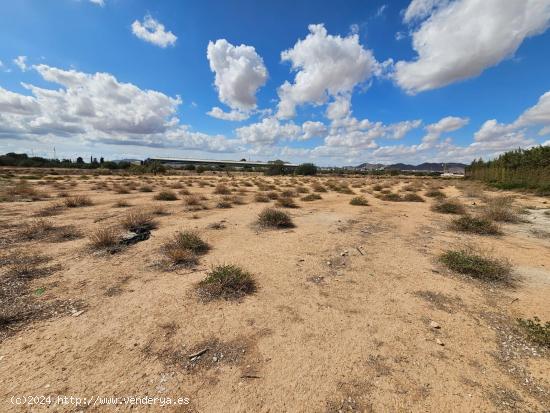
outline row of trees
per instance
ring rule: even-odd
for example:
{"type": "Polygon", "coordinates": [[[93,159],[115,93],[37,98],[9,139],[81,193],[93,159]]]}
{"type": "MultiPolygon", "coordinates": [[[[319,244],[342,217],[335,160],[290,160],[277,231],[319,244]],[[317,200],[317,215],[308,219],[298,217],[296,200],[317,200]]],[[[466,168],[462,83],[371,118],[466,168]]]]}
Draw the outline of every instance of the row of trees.
{"type": "Polygon", "coordinates": [[[0,155],[0,166],[38,167],[76,168],[91,169],[101,168],[110,169],[129,169],[132,163],[126,162],[116,162],[106,161],[102,158],[99,159],[91,157],[89,163],[86,163],[82,157],[78,157],[75,162],[69,159],[48,159],[41,157],[30,157],[26,154],[8,153],[4,155],[0,155]]]}
{"type": "Polygon", "coordinates": [[[471,165],[466,167],[465,173],[467,177],[484,181],[503,189],[523,188],[530,189],[534,189],[543,192],[550,192],[550,147],[546,146],[539,146],[526,150],[520,149],[504,153],[497,158],[486,162],[481,159],[473,161],[471,165]]]}

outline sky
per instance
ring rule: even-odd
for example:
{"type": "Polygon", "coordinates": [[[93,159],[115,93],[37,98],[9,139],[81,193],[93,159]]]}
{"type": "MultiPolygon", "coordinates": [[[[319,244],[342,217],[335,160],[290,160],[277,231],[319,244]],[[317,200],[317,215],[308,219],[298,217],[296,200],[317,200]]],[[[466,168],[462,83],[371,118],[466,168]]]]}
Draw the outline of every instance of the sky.
{"type": "Polygon", "coordinates": [[[211,159],[280,160],[338,166],[371,163],[471,162],[475,158],[490,159],[507,150],[550,144],[550,0],[348,0],[341,2],[295,0],[291,1],[213,0],[199,2],[168,0],[19,0],[0,3],[0,153],[23,152],[44,157],[117,159],[157,157],[197,157],[211,159]]]}

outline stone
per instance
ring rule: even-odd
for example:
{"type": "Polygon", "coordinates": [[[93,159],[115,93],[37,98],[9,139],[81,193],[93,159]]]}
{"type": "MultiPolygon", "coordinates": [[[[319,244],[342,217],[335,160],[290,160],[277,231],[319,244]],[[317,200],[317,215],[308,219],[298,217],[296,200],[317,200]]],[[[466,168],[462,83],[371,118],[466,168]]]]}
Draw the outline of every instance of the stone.
{"type": "Polygon", "coordinates": [[[429,324],[431,328],[435,329],[439,329],[441,328],[439,324],[438,323],[434,321],[430,321],[430,324],[429,324]]]}

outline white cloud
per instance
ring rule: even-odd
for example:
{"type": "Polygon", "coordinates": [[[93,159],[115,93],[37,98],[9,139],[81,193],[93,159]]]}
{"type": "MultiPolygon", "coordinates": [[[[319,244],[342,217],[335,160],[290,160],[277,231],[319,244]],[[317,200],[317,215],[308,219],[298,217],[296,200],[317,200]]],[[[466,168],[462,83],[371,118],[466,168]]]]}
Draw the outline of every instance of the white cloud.
{"type": "Polygon", "coordinates": [[[143,23],[136,19],[132,24],[132,31],[134,35],[143,40],[163,48],[174,45],[177,39],[177,37],[170,31],[165,31],[165,26],[151,16],[147,14],[144,18],[143,23]]]}
{"type": "Polygon", "coordinates": [[[301,141],[310,139],[314,137],[323,137],[326,133],[326,126],[321,122],[306,121],[301,127],[292,122],[282,123],[275,117],[266,117],[260,122],[252,124],[236,129],[236,134],[240,141],[246,144],[252,144],[255,146],[265,146],[274,145],[281,141],[301,141]]]}
{"type": "Polygon", "coordinates": [[[447,5],[449,2],[449,0],[412,0],[404,14],[403,20],[405,23],[409,23],[415,20],[423,19],[430,15],[437,7],[447,5]]]}
{"type": "Polygon", "coordinates": [[[401,61],[396,63],[394,77],[398,85],[409,93],[415,93],[441,87],[462,80],[477,76],[486,69],[513,55],[526,38],[542,33],[548,28],[550,20],[550,0],[472,0],[434,1],[422,0],[412,2],[405,14],[405,22],[429,16],[412,35],[414,49],[418,55],[414,61],[401,61]]]}
{"type": "Polygon", "coordinates": [[[241,148],[241,143],[235,139],[228,139],[222,135],[210,135],[193,131],[188,126],[180,124],[176,114],[181,101],[179,97],[173,98],[157,91],[143,90],[132,84],[119,82],[115,77],[107,73],[89,74],[72,70],[64,70],[44,65],[33,66],[43,79],[58,85],[55,89],[43,88],[27,84],[22,85],[30,92],[29,96],[12,92],[0,87],[0,138],[47,140],[64,138],[69,142],[88,142],[112,145],[126,145],[199,150],[211,152],[230,152],[241,148]]]}
{"type": "Polygon", "coordinates": [[[237,110],[233,110],[229,112],[224,112],[221,108],[217,107],[213,107],[207,114],[212,117],[223,120],[236,121],[241,121],[245,120],[249,118],[249,114],[241,112],[237,110]]]}
{"type": "MultiPolygon", "coordinates": [[[[235,46],[231,44],[224,39],[220,39],[215,42],[209,42],[207,50],[207,57],[209,61],[211,70],[215,73],[215,83],[220,101],[228,106],[235,111],[247,113],[256,108],[256,91],[266,83],[268,76],[268,72],[261,57],[257,54],[254,47],[246,45],[235,46]]],[[[221,114],[213,108],[212,112],[221,114]]]]}
{"type": "Polygon", "coordinates": [[[550,126],[550,91],[542,95],[539,99],[537,104],[527,110],[520,116],[516,122],[516,124],[520,126],[533,125],[539,125],[550,126]]]}
{"type": "Polygon", "coordinates": [[[380,66],[370,50],[365,50],[359,42],[359,38],[356,33],[346,37],[330,35],[322,24],[308,26],[310,32],[305,39],[298,41],[292,48],[282,52],[281,59],[291,63],[292,70],[296,71],[295,79],[292,84],[287,81],[279,88],[278,93],[280,99],[277,116],[281,118],[289,118],[294,116],[296,106],[308,103],[316,105],[324,104],[329,96],[336,97],[342,94],[350,94],[355,86],[365,81],[381,70],[380,66]]]}
{"type": "Polygon", "coordinates": [[[105,0],[89,0],[90,2],[99,6],[104,7],[105,5],[105,0]]]}
{"type": "Polygon", "coordinates": [[[13,61],[18,68],[22,71],[26,71],[28,67],[27,66],[27,56],[17,56],[13,61]]]}

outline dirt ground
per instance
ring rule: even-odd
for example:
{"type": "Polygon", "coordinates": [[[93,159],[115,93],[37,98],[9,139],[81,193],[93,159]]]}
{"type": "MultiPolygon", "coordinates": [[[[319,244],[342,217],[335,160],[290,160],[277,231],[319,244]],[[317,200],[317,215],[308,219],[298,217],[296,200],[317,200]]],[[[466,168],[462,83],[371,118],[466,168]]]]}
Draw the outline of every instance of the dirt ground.
{"type": "MultiPolygon", "coordinates": [[[[550,219],[548,198],[508,192],[523,209],[522,222],[502,224],[502,236],[471,235],[450,230],[449,223],[454,216],[431,211],[435,200],[425,195],[433,186],[463,203],[472,214],[482,209],[486,197],[505,195],[459,180],[401,177],[267,177],[250,174],[147,176],[58,175],[27,176],[28,187],[40,192],[0,202],[0,269],[3,317],[0,326],[0,411],[102,412],[107,411],[242,412],[428,412],[550,411],[550,351],[529,341],[518,326],[516,318],[550,320],[550,219]],[[468,243],[510,261],[515,279],[513,285],[490,284],[448,271],[437,259],[442,252],[468,243]],[[112,253],[91,250],[88,236],[99,228],[117,225],[130,210],[147,210],[158,205],[165,207],[148,239],[112,253]],[[205,303],[198,298],[194,287],[215,264],[237,264],[254,275],[259,290],[238,301],[216,300],[205,303]],[[162,244],[182,229],[196,229],[211,248],[192,269],[163,266],[162,244]],[[291,229],[265,230],[254,225],[259,212],[276,202],[255,202],[255,194],[302,189],[295,199],[299,208],[284,208],[296,225],[291,229]],[[9,272],[24,257],[41,257],[38,274],[22,281],[9,272]],[[75,194],[89,196],[94,205],[60,209],[49,215],[43,210],[75,194]],[[213,193],[220,182],[241,198],[229,208],[216,207],[221,196],[213,193]],[[381,200],[382,191],[405,194],[407,190],[419,194],[425,202],[394,202],[381,200]],[[29,235],[28,224],[46,219],[56,227],[46,236],[29,235]],[[118,400],[119,405],[104,404],[109,397],[157,397],[149,406],[118,400]],[[327,189],[320,200],[306,202],[299,199],[313,190],[313,183],[322,183],[327,189]],[[206,210],[186,206],[187,193],[204,195],[206,210]],[[153,200],[154,195],[165,189],[176,192],[176,201],[153,200]],[[361,194],[368,200],[369,206],[350,205],[350,200],[361,194]],[[188,398],[179,404],[160,407],[168,399],[188,398]],[[150,185],[153,192],[140,192],[141,185],[150,185]],[[114,205],[123,199],[129,206],[114,205]],[[58,396],[77,397],[73,402],[58,396]],[[58,227],[66,228],[58,237],[58,227]]],[[[17,182],[23,172],[2,170],[4,188],[17,182]]]]}

